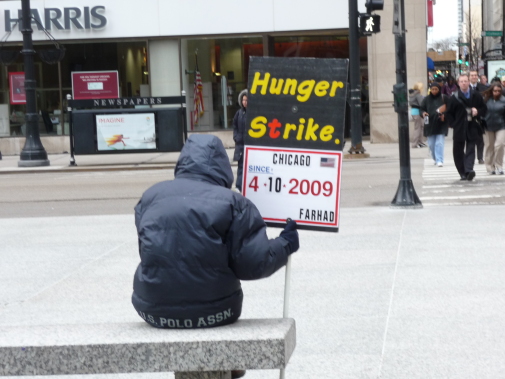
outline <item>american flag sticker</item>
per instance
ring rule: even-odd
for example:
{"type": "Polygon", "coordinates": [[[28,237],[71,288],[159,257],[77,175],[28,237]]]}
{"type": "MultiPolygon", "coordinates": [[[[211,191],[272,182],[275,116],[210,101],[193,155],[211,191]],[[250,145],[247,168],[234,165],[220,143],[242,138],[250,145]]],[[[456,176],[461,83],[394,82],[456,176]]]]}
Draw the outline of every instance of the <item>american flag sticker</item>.
{"type": "Polygon", "coordinates": [[[320,160],[320,167],[330,167],[334,168],[335,166],[335,158],[331,158],[321,157],[320,160]]]}

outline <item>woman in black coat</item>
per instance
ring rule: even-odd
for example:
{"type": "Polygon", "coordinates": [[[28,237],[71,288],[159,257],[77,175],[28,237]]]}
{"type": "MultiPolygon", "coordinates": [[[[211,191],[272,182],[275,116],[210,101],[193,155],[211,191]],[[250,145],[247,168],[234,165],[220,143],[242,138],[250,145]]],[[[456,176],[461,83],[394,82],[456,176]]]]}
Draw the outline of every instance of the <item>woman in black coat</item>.
{"type": "Polygon", "coordinates": [[[241,193],[242,191],[243,160],[244,146],[244,134],[245,132],[247,100],[248,90],[246,89],[239,93],[238,100],[240,108],[236,113],[233,120],[233,138],[235,142],[235,148],[233,160],[238,162],[237,174],[236,187],[241,193]]]}
{"type": "Polygon", "coordinates": [[[428,139],[428,144],[430,152],[435,164],[439,167],[442,167],[444,162],[444,149],[445,137],[448,132],[448,127],[443,115],[448,101],[448,97],[442,93],[440,84],[436,82],[430,83],[430,94],[423,99],[420,109],[422,113],[423,117],[429,116],[429,124],[424,126],[424,132],[428,139]]]}

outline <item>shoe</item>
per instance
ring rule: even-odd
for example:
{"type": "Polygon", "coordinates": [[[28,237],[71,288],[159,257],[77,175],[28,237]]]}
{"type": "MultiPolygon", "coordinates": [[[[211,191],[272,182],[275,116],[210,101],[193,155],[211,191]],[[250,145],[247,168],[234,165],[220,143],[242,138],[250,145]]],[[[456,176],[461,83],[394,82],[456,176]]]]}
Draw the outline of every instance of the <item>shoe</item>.
{"type": "Polygon", "coordinates": [[[427,147],[427,145],[423,143],[419,143],[420,147],[427,147]]]}
{"type": "Polygon", "coordinates": [[[465,175],[460,175],[460,180],[462,181],[466,181],[467,180],[467,176],[465,175]]]}
{"type": "Polygon", "coordinates": [[[500,169],[496,172],[500,175],[504,175],[504,171],[501,169],[500,169]]]}
{"type": "Polygon", "coordinates": [[[443,167],[443,163],[442,162],[438,162],[437,165],[439,167],[443,167]]]}
{"type": "Polygon", "coordinates": [[[236,379],[240,378],[244,376],[246,372],[245,370],[233,370],[232,372],[231,370],[231,375],[232,379],[236,379]]]}
{"type": "Polygon", "coordinates": [[[479,164],[484,164],[485,163],[484,160],[480,159],[478,161],[479,164]]]}
{"type": "Polygon", "coordinates": [[[422,146],[418,145],[414,145],[416,146],[412,146],[412,148],[419,148],[422,146]]]}
{"type": "Polygon", "coordinates": [[[497,173],[494,171],[489,172],[490,175],[494,175],[497,173]]]}
{"type": "Polygon", "coordinates": [[[467,173],[467,179],[468,181],[472,181],[475,177],[475,171],[471,171],[467,173]]]}

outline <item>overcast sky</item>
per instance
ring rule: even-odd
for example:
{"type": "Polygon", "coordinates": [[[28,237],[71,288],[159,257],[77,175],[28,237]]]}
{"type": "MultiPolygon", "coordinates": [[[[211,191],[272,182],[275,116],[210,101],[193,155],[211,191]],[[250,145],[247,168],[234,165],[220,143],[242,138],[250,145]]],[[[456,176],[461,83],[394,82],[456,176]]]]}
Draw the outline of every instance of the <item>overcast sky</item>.
{"type": "MultiPolygon", "coordinates": [[[[428,42],[432,42],[438,40],[449,37],[458,37],[458,0],[436,0],[436,5],[434,5],[434,25],[428,37],[428,42]]],[[[472,14],[478,10],[480,14],[481,0],[471,0],[472,14]]],[[[465,12],[468,8],[469,0],[463,0],[464,10],[465,12]]]]}
{"type": "Polygon", "coordinates": [[[457,8],[458,0],[437,0],[434,6],[434,25],[429,36],[430,42],[431,42],[449,37],[457,37],[458,33],[458,15],[457,8]]]}

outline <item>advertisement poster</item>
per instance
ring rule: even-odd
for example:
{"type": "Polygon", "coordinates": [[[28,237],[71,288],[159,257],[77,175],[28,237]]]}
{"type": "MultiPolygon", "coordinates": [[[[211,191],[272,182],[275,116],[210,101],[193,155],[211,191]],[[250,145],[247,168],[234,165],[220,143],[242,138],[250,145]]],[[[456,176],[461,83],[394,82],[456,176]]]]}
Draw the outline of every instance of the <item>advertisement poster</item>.
{"type": "Polygon", "coordinates": [[[244,163],[245,161],[243,194],[257,206],[265,222],[273,222],[284,223],[287,218],[295,220],[299,226],[321,227],[338,229],[338,212],[340,192],[340,183],[342,152],[334,151],[293,149],[246,146],[245,151],[244,163]]]}
{"type": "Polygon", "coordinates": [[[156,149],[155,113],[144,113],[140,114],[120,114],[96,115],[97,141],[97,147],[98,151],[120,150],[133,150],[156,149]]]}
{"type": "Polygon", "coordinates": [[[9,75],[10,102],[10,104],[26,104],[25,81],[25,72],[10,72],[9,75]]]}
{"type": "Polygon", "coordinates": [[[488,71],[488,77],[491,82],[492,78],[497,77],[501,79],[505,74],[505,60],[495,60],[493,61],[491,60],[487,62],[488,71]]]}
{"type": "Polygon", "coordinates": [[[119,88],[118,71],[97,71],[93,72],[71,72],[72,82],[72,96],[74,100],[105,99],[119,98],[119,88]]]}
{"type": "Polygon", "coordinates": [[[340,179],[346,105],[348,60],[340,59],[251,57],[248,80],[249,86],[244,158],[243,193],[257,206],[269,226],[284,226],[287,218],[295,220],[301,228],[338,232],[340,179]]]}

